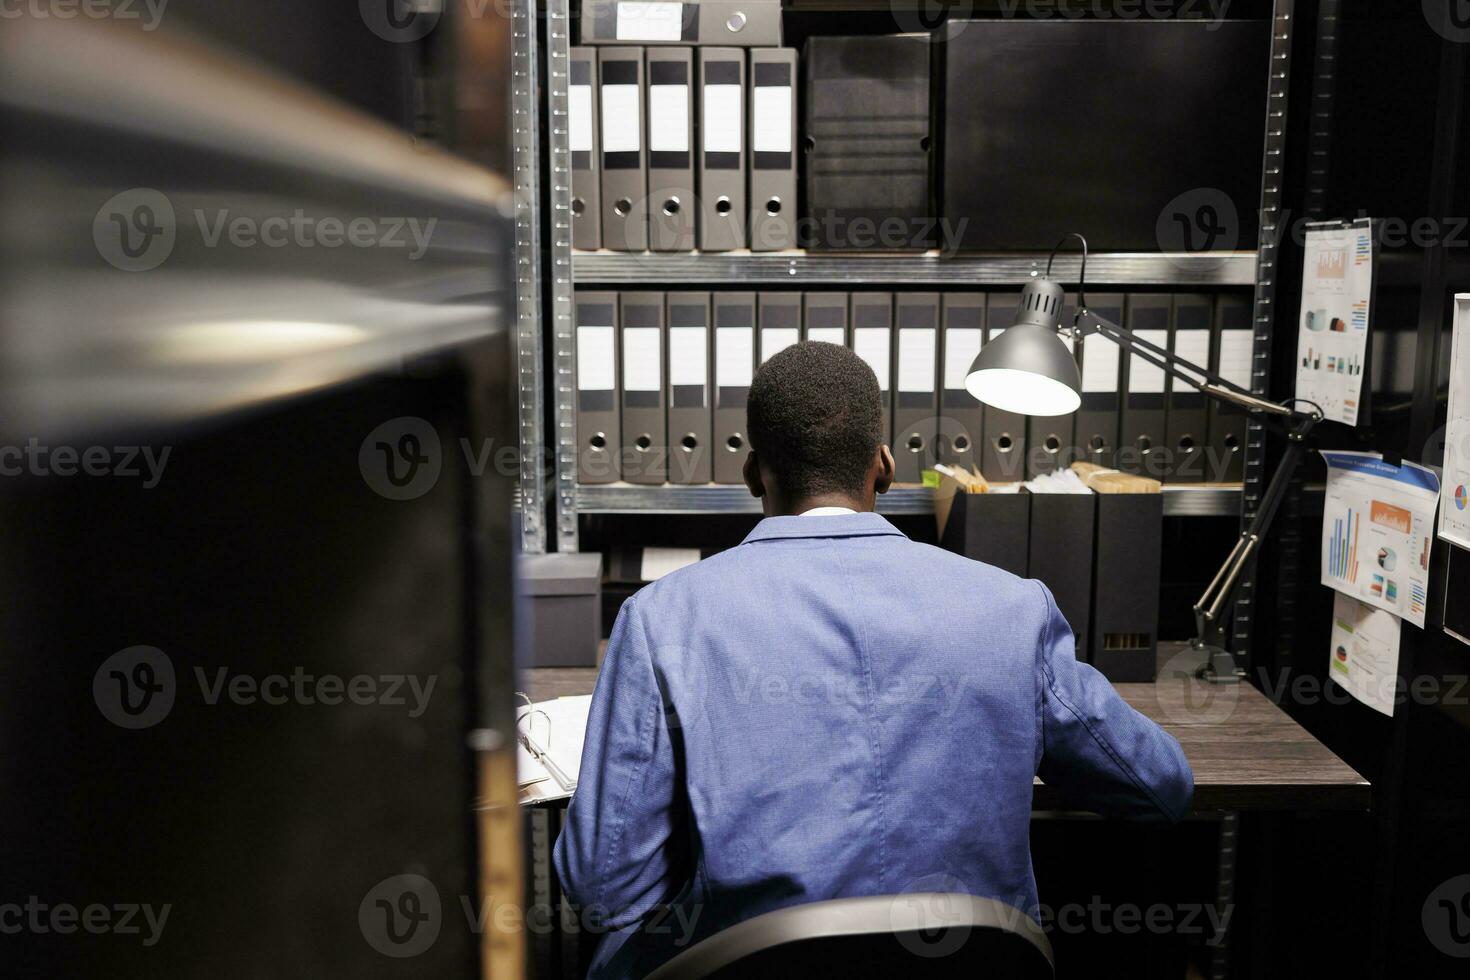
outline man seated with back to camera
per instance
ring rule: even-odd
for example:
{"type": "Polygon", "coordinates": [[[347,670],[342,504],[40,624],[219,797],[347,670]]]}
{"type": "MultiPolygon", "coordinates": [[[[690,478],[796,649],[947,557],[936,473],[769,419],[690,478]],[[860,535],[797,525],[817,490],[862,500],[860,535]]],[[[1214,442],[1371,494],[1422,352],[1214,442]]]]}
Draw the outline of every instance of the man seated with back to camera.
{"type": "Polygon", "coordinates": [[[847,347],[807,341],[778,352],[757,371],[749,394],[746,484],[766,516],[740,545],[650,583],[624,604],[613,629],[592,702],[579,782],[554,856],[569,901],[595,912],[608,932],[597,952],[591,976],[638,977],[704,937],[766,911],[831,898],[955,890],[1003,901],[1035,916],[1038,902],[1028,846],[1034,775],[1079,806],[1115,817],[1179,821],[1192,799],[1193,775],[1176,740],[1127,705],[1103,676],[1076,659],[1072,632],[1045,585],[910,539],[873,510],[894,479],[894,459],[882,436],[879,385],[871,368],[847,347]]]}

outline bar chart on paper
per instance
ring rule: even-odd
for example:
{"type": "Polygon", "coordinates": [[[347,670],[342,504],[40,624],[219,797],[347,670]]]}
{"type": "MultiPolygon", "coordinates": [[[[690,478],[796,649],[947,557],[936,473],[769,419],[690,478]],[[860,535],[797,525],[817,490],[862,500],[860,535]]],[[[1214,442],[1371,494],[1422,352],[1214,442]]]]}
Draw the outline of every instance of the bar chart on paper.
{"type": "Polygon", "coordinates": [[[1358,524],[1362,516],[1349,507],[1340,517],[1333,518],[1333,530],[1329,540],[1328,571],[1331,576],[1350,584],[1356,583],[1358,570],[1357,547],[1358,524]]]}

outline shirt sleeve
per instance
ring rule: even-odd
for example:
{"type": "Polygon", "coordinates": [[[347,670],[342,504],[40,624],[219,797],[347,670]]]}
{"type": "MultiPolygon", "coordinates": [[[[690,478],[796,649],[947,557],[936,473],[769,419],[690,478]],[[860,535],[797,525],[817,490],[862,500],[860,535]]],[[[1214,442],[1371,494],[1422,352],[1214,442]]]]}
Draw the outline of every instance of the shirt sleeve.
{"type": "Polygon", "coordinates": [[[625,602],[612,631],[591,704],[578,781],[554,855],[554,862],[568,900],[596,915],[604,926],[613,930],[637,922],[670,895],[687,874],[680,874],[683,807],[675,804],[678,790],[673,745],[636,598],[625,602]]]}
{"type": "Polygon", "coordinates": [[[1193,794],[1193,774],[1178,741],[1152,721],[1129,706],[1106,678],[1089,665],[1076,661],[1074,635],[1046,586],[1036,583],[1044,601],[1045,626],[1042,631],[1039,659],[1042,757],[1037,771],[1044,783],[1081,805],[1107,816],[1178,821],[1186,814],[1193,794]]]}

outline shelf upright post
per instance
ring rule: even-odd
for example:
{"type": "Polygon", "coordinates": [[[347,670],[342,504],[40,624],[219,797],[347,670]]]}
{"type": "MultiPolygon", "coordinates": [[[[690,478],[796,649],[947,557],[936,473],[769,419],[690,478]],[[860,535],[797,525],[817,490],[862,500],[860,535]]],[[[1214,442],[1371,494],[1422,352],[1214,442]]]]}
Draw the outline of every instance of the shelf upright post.
{"type": "Polygon", "coordinates": [[[550,303],[553,350],[557,551],[578,552],[576,392],[576,358],[572,301],[572,235],[569,97],[569,38],[571,27],[569,0],[547,0],[547,60],[548,140],[550,187],[550,303]]]}
{"type": "Polygon", "coordinates": [[[540,196],[537,88],[537,25],[536,0],[514,0],[512,30],[512,156],[513,160],[516,299],[515,353],[518,394],[520,549],[525,554],[540,554],[546,551],[543,395],[540,252],[540,196]]]}

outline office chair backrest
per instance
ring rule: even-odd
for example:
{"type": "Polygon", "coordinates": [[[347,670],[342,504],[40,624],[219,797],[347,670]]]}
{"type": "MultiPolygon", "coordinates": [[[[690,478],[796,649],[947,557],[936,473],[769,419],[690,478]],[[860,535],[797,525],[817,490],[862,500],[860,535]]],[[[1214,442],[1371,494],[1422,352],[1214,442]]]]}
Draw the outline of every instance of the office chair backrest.
{"type": "Polygon", "coordinates": [[[735,925],[689,948],[648,976],[648,980],[706,980],[755,976],[772,980],[783,977],[840,976],[845,978],[942,977],[984,977],[1009,980],[1052,980],[1054,973],[1051,946],[1040,926],[1022,912],[1000,901],[955,893],[916,893],[829,900],[776,910],[735,925]]]}

